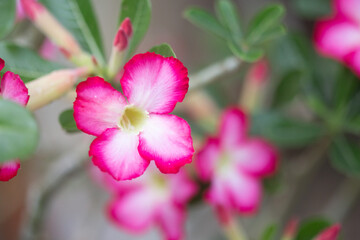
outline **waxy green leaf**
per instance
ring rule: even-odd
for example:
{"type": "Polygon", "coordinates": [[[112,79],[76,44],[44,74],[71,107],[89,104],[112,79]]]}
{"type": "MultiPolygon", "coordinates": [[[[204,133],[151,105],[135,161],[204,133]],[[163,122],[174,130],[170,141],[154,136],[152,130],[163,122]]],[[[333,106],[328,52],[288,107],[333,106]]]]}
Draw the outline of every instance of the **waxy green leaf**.
{"type": "Polygon", "coordinates": [[[40,0],[48,9],[63,26],[72,33],[79,43],[84,50],[94,55],[100,64],[105,64],[104,53],[101,35],[99,30],[98,25],[94,11],[90,0],[40,0]]]}
{"type": "Polygon", "coordinates": [[[37,125],[32,115],[28,110],[21,106],[13,102],[8,101],[0,98],[0,162],[4,162],[10,160],[19,158],[23,160],[31,155],[35,151],[39,138],[37,125]]]}
{"type": "Polygon", "coordinates": [[[62,112],[59,117],[59,121],[61,125],[61,126],[66,132],[71,133],[79,132],[79,130],[76,125],[76,123],[73,116],[74,112],[73,109],[69,109],[62,112]]]}
{"type": "Polygon", "coordinates": [[[16,0],[4,0],[0,1],[0,38],[2,38],[6,36],[12,29],[14,25],[15,21],[16,13],[16,0]]]}
{"type": "Polygon", "coordinates": [[[242,36],[241,26],[240,21],[240,19],[236,5],[230,0],[218,0],[216,3],[215,9],[218,15],[218,17],[224,26],[226,26],[231,33],[235,41],[240,41],[242,36]]]}
{"type": "Polygon", "coordinates": [[[62,68],[59,64],[48,61],[42,58],[34,51],[30,49],[11,43],[2,42],[0,45],[0,57],[4,59],[5,63],[5,67],[3,71],[11,71],[19,75],[24,82],[38,78],[52,71],[62,68]]]}
{"type": "Polygon", "coordinates": [[[159,54],[165,57],[175,57],[176,59],[176,56],[173,50],[169,44],[165,43],[152,47],[149,51],[154,53],[159,54]]]}
{"type": "Polygon", "coordinates": [[[184,12],[184,17],[192,23],[198,27],[206,31],[226,40],[230,40],[231,38],[230,32],[220,24],[218,20],[210,13],[200,8],[193,7],[188,9],[184,12]]]}

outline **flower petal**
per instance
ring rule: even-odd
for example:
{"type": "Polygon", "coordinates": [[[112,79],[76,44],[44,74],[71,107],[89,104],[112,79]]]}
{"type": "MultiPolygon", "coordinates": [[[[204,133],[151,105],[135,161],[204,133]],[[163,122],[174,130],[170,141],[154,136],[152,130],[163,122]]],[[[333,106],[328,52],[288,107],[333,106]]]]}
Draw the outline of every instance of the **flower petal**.
{"type": "Polygon", "coordinates": [[[4,99],[10,100],[24,106],[26,105],[29,99],[28,90],[23,82],[18,75],[8,71],[3,76],[1,80],[0,91],[0,96],[1,94],[4,99]]]}
{"type": "Polygon", "coordinates": [[[345,61],[348,66],[352,69],[357,76],[360,76],[360,48],[352,52],[345,57],[345,61]]]}
{"type": "Polygon", "coordinates": [[[160,55],[152,53],[146,53],[134,56],[124,67],[124,73],[120,81],[123,89],[124,95],[128,98],[129,103],[134,104],[146,110],[151,113],[171,113],[177,102],[183,101],[189,85],[188,72],[181,62],[175,58],[171,57],[166,58],[160,55]]]}
{"type": "Polygon", "coordinates": [[[134,233],[140,233],[146,230],[154,223],[158,209],[162,206],[158,204],[158,200],[150,188],[143,188],[138,190],[122,196],[115,199],[108,205],[108,211],[110,219],[115,223],[121,227],[134,233]]]}
{"type": "Polygon", "coordinates": [[[240,143],[245,137],[247,132],[248,127],[248,123],[247,118],[244,112],[237,108],[228,108],[223,114],[221,119],[220,130],[220,143],[223,148],[228,149],[233,147],[240,143]]]}
{"type": "Polygon", "coordinates": [[[184,234],[185,214],[185,209],[182,207],[180,207],[170,203],[169,203],[162,205],[158,219],[160,226],[164,234],[164,239],[171,240],[176,240],[183,239],[184,234]]]}
{"type": "Polygon", "coordinates": [[[341,17],[337,17],[329,20],[325,20],[318,22],[315,26],[315,33],[314,38],[315,44],[319,52],[327,56],[335,58],[341,60],[348,54],[352,51],[360,47],[360,31],[358,25],[341,17]]]}
{"type": "Polygon", "coordinates": [[[8,181],[17,175],[17,173],[20,168],[20,161],[18,160],[12,160],[14,161],[10,161],[3,163],[0,164],[0,181],[8,181]]]}
{"type": "Polygon", "coordinates": [[[250,139],[243,143],[234,151],[233,150],[232,156],[236,162],[237,166],[243,171],[252,176],[257,177],[261,177],[268,176],[274,173],[276,169],[277,165],[277,152],[275,148],[265,141],[261,139],[250,139]]]}
{"type": "Polygon", "coordinates": [[[107,129],[117,127],[119,121],[123,110],[126,104],[126,101],[122,94],[113,88],[110,83],[106,82],[101,77],[92,77],[81,83],[77,86],[77,97],[74,103],[74,118],[79,129],[86,133],[97,136],[101,134],[107,129]]]}
{"type": "Polygon", "coordinates": [[[186,164],[191,162],[194,151],[190,127],[186,121],[174,115],[150,114],[143,131],[140,134],[139,153],[145,158],[149,160],[154,160],[160,171],[164,173],[175,173],[179,171],[179,168],[186,164]]]}
{"type": "Polygon", "coordinates": [[[195,166],[198,174],[200,178],[204,181],[208,181],[213,175],[216,165],[217,161],[219,161],[220,156],[221,152],[220,151],[219,140],[215,138],[208,138],[204,146],[198,153],[196,156],[195,166]]]}
{"type": "Polygon", "coordinates": [[[139,137],[135,134],[123,132],[116,128],[108,129],[93,141],[90,147],[89,155],[93,156],[92,160],[95,165],[99,167],[102,171],[107,172],[113,176],[117,180],[126,180],[138,177],[144,173],[149,164],[149,161],[144,159],[139,155],[138,151],[139,137]]]}
{"type": "Polygon", "coordinates": [[[258,208],[261,198],[262,193],[261,188],[260,182],[256,179],[231,168],[229,168],[223,175],[215,177],[213,181],[209,191],[207,194],[207,198],[211,203],[215,205],[219,205],[227,209],[231,210],[233,209],[245,214],[251,214],[255,212],[258,208]]]}
{"type": "Polygon", "coordinates": [[[5,62],[1,57],[0,59],[0,71],[4,68],[5,64],[5,62]]]}
{"type": "Polygon", "coordinates": [[[334,1],[335,5],[335,8],[339,14],[343,15],[360,25],[360,13],[359,15],[360,9],[360,0],[336,0],[334,1]]]}
{"type": "Polygon", "coordinates": [[[186,169],[182,169],[176,174],[172,174],[166,175],[169,177],[170,187],[172,194],[172,199],[176,204],[180,205],[184,205],[189,201],[191,197],[195,195],[198,189],[198,187],[196,183],[190,179],[190,178],[185,170],[186,169]]]}

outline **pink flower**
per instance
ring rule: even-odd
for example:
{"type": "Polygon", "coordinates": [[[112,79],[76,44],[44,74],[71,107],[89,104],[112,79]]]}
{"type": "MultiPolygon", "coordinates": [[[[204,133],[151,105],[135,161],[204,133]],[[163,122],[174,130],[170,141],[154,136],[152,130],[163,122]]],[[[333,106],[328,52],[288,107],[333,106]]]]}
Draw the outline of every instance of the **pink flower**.
{"type": "Polygon", "coordinates": [[[339,224],[336,224],[326,229],[319,234],[315,239],[316,240],[336,240],[338,237],[341,227],[339,224]]]}
{"type": "Polygon", "coordinates": [[[318,21],[315,27],[314,40],[318,51],[326,56],[336,59],[344,63],[360,76],[360,11],[359,13],[360,5],[360,0],[334,0],[334,6],[333,4],[334,11],[333,15],[325,19],[318,21]]]}
{"type": "Polygon", "coordinates": [[[224,113],[221,120],[219,133],[217,137],[209,137],[203,149],[197,155],[196,168],[201,179],[205,181],[210,181],[210,187],[205,196],[211,204],[229,211],[235,210],[241,213],[252,213],[256,211],[259,205],[262,193],[261,183],[260,179],[274,173],[276,169],[278,160],[277,153],[274,147],[264,140],[259,138],[249,138],[247,135],[248,125],[248,121],[245,114],[240,110],[236,108],[229,108],[224,113]]]}
{"type": "MultiPolygon", "coordinates": [[[[0,100],[1,98],[15,102],[25,107],[29,99],[28,91],[25,85],[18,75],[8,71],[2,76],[0,86],[0,100]]],[[[17,172],[20,167],[20,160],[12,160],[7,162],[0,164],[0,181],[8,181],[17,175],[17,172]]],[[[5,62],[0,57],[0,71],[4,68],[5,62]]]]}
{"type": "Polygon", "coordinates": [[[183,169],[176,174],[163,175],[156,171],[155,166],[150,169],[141,177],[131,181],[116,181],[107,174],[98,171],[97,177],[113,195],[113,199],[109,203],[107,209],[110,220],[120,227],[133,233],[142,233],[154,226],[158,226],[164,235],[165,239],[173,240],[182,239],[184,234],[184,229],[186,210],[186,204],[197,191],[197,185],[191,181],[183,169]]]}
{"type": "Polygon", "coordinates": [[[118,180],[124,180],[138,177],[143,174],[149,164],[150,160],[154,160],[157,167],[164,173],[177,173],[180,167],[192,161],[192,156],[194,151],[190,127],[186,121],[176,116],[170,114],[177,103],[183,100],[188,89],[188,74],[187,70],[180,61],[172,57],[166,58],[153,53],[135,55],[124,67],[124,72],[120,81],[124,95],[113,88],[111,84],[98,77],[89,78],[77,86],[77,97],[74,103],[74,117],[78,128],[84,132],[98,137],[91,144],[89,154],[92,158],[93,163],[103,171],[108,173],[118,180]]]}

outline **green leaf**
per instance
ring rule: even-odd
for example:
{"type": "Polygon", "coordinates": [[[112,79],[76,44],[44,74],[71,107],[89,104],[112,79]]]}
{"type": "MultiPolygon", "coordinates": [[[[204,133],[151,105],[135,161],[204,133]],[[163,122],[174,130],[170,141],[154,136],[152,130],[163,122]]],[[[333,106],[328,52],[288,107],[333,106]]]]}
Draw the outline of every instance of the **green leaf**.
{"type": "Polygon", "coordinates": [[[313,238],[317,236],[320,232],[330,226],[331,224],[328,220],[321,218],[313,218],[306,221],[300,225],[298,233],[295,239],[296,240],[313,240],[313,238]]]}
{"type": "Polygon", "coordinates": [[[165,57],[172,57],[176,58],[176,56],[173,50],[169,44],[165,43],[159,45],[157,45],[153,47],[148,51],[154,53],[159,54],[165,57]]]}
{"type": "Polygon", "coordinates": [[[184,13],[184,17],[192,23],[198,27],[206,31],[226,40],[230,40],[231,36],[228,30],[222,26],[214,16],[208,12],[200,8],[197,8],[193,7],[195,8],[190,8],[185,11],[184,13]]]}
{"type": "Polygon", "coordinates": [[[38,132],[37,124],[32,115],[28,110],[21,106],[15,103],[6,100],[0,99],[0,162],[19,158],[22,159],[26,158],[34,152],[38,142],[39,137],[38,132]]]}
{"type": "Polygon", "coordinates": [[[263,240],[274,240],[275,238],[276,233],[278,229],[278,226],[276,224],[272,224],[270,225],[266,228],[262,234],[260,239],[263,240]]]}
{"type": "Polygon", "coordinates": [[[330,14],[331,12],[331,1],[329,0],[292,0],[292,3],[294,7],[298,14],[305,18],[310,19],[317,19],[330,14]]]}
{"type": "Polygon", "coordinates": [[[250,24],[248,29],[247,42],[252,45],[258,43],[262,38],[264,34],[265,33],[278,25],[281,25],[281,20],[285,12],[285,10],[283,6],[279,4],[275,4],[267,7],[258,13],[253,19],[250,24]]]}
{"type": "Polygon", "coordinates": [[[30,49],[16,45],[17,44],[1,42],[0,45],[0,56],[4,59],[5,63],[5,71],[11,71],[17,74],[21,77],[23,81],[28,81],[42,76],[52,71],[62,68],[62,66],[58,64],[48,61],[42,58],[34,51],[30,49]]]}
{"type": "Polygon", "coordinates": [[[71,133],[79,132],[79,129],[78,129],[75,121],[73,115],[74,112],[73,109],[69,109],[62,112],[59,117],[59,121],[62,127],[66,132],[71,133]]]}
{"type": "Polygon", "coordinates": [[[104,57],[104,53],[101,35],[98,26],[97,20],[92,7],[91,0],[40,0],[64,27],[71,32],[85,51],[92,53],[101,64],[105,63],[104,57]]]}
{"type": "Polygon", "coordinates": [[[301,72],[295,70],[289,72],[282,77],[274,93],[273,104],[274,107],[280,107],[285,105],[293,100],[295,96],[296,96],[300,89],[301,72]]]}
{"type": "Polygon", "coordinates": [[[133,34],[129,45],[127,57],[128,58],[133,54],[140,43],[144,37],[149,27],[151,19],[151,2],[148,0],[123,0],[121,6],[121,10],[119,20],[119,24],[127,17],[129,17],[132,23],[133,29],[133,34]]]}
{"type": "Polygon", "coordinates": [[[290,118],[281,114],[278,112],[270,112],[266,113],[262,113],[256,114],[252,117],[252,122],[251,133],[255,135],[261,135],[280,147],[300,147],[305,146],[313,142],[323,135],[324,131],[322,127],[316,124],[308,122],[304,122],[296,119],[290,118]]]}
{"type": "Polygon", "coordinates": [[[0,38],[2,38],[6,36],[12,29],[14,25],[15,21],[16,11],[16,0],[4,0],[0,1],[0,38]]]}
{"type": "Polygon", "coordinates": [[[332,144],[330,153],[332,165],[338,170],[343,173],[350,175],[360,176],[360,144],[358,143],[350,142],[340,135],[332,144]]]}
{"type": "Polygon", "coordinates": [[[217,13],[219,18],[223,24],[225,26],[226,26],[231,33],[235,41],[240,41],[242,34],[241,28],[240,19],[238,14],[236,5],[230,0],[218,0],[216,3],[215,9],[217,13]]]}
{"type": "Polygon", "coordinates": [[[261,58],[264,54],[263,50],[254,48],[252,49],[246,50],[248,51],[243,50],[240,45],[233,42],[228,42],[228,45],[233,54],[240,59],[247,62],[255,62],[261,58]]]}

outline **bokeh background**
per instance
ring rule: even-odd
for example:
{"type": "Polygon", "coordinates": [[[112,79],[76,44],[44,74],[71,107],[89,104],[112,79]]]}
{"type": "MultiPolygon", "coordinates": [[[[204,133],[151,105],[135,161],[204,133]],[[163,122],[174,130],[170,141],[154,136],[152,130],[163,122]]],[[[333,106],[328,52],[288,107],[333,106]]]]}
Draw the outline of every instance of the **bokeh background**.
{"type": "MultiPolygon", "coordinates": [[[[53,103],[35,113],[41,130],[41,141],[37,151],[33,158],[23,164],[17,177],[7,183],[0,183],[0,240],[7,240],[19,239],[27,211],[27,207],[32,198],[46,182],[73,161],[74,157],[87,154],[89,139],[83,134],[68,135],[62,130],[58,122],[58,117],[61,112],[69,107],[71,103],[69,98],[65,97],[59,101],[53,103]]],[[[43,239],[62,240],[77,240],[82,239],[93,240],[100,239],[104,240],[123,239],[160,239],[159,232],[155,228],[145,235],[134,236],[128,234],[123,230],[117,228],[107,220],[104,211],[106,201],[109,197],[105,191],[92,182],[87,171],[78,171],[74,176],[69,176],[69,181],[57,192],[46,213],[46,219],[44,228],[43,239]]],[[[222,59],[230,54],[223,42],[216,38],[198,29],[183,18],[183,12],[187,7],[195,5],[213,11],[214,0],[152,0],[152,21],[148,32],[138,51],[143,52],[160,43],[167,42],[172,46],[177,56],[192,73],[213,62],[222,59]]],[[[325,160],[313,181],[298,199],[298,203],[292,211],[292,215],[301,219],[320,215],[337,216],[337,211],[341,211],[342,196],[333,197],[340,189],[344,177],[333,169],[325,160]],[[324,210],[325,205],[330,207],[324,210]]],[[[211,210],[206,204],[197,204],[190,207],[186,226],[187,234],[187,239],[208,240],[225,239],[211,210]]],[[[93,0],[94,8],[99,19],[107,54],[110,53],[112,41],[116,31],[120,0],[93,0]]],[[[239,71],[223,84],[210,86],[208,90],[218,98],[221,104],[236,103],[244,72],[239,71]]],[[[357,239],[360,234],[360,201],[354,201],[350,212],[343,213],[343,239],[357,239]]],[[[294,31],[299,30],[311,37],[311,23],[298,15],[293,1],[281,1],[287,7],[286,25],[289,30],[294,31]]],[[[261,217],[245,217],[240,219],[245,225],[247,230],[254,235],[264,230],[257,226],[265,226],[276,213],[286,195],[278,197],[274,209],[268,209],[261,217]]],[[[236,0],[243,19],[247,20],[260,8],[272,1],[266,0],[236,0]]],[[[281,162],[285,164],[298,154],[298,150],[282,153],[281,162]]],[[[36,39],[38,33],[29,23],[24,30],[31,38],[36,39]]],[[[295,107],[292,111],[306,118],[306,112],[300,107],[295,107]]],[[[358,194],[351,189],[343,189],[343,194],[358,194]]],[[[267,197],[263,203],[263,209],[268,205],[267,197]]]]}

